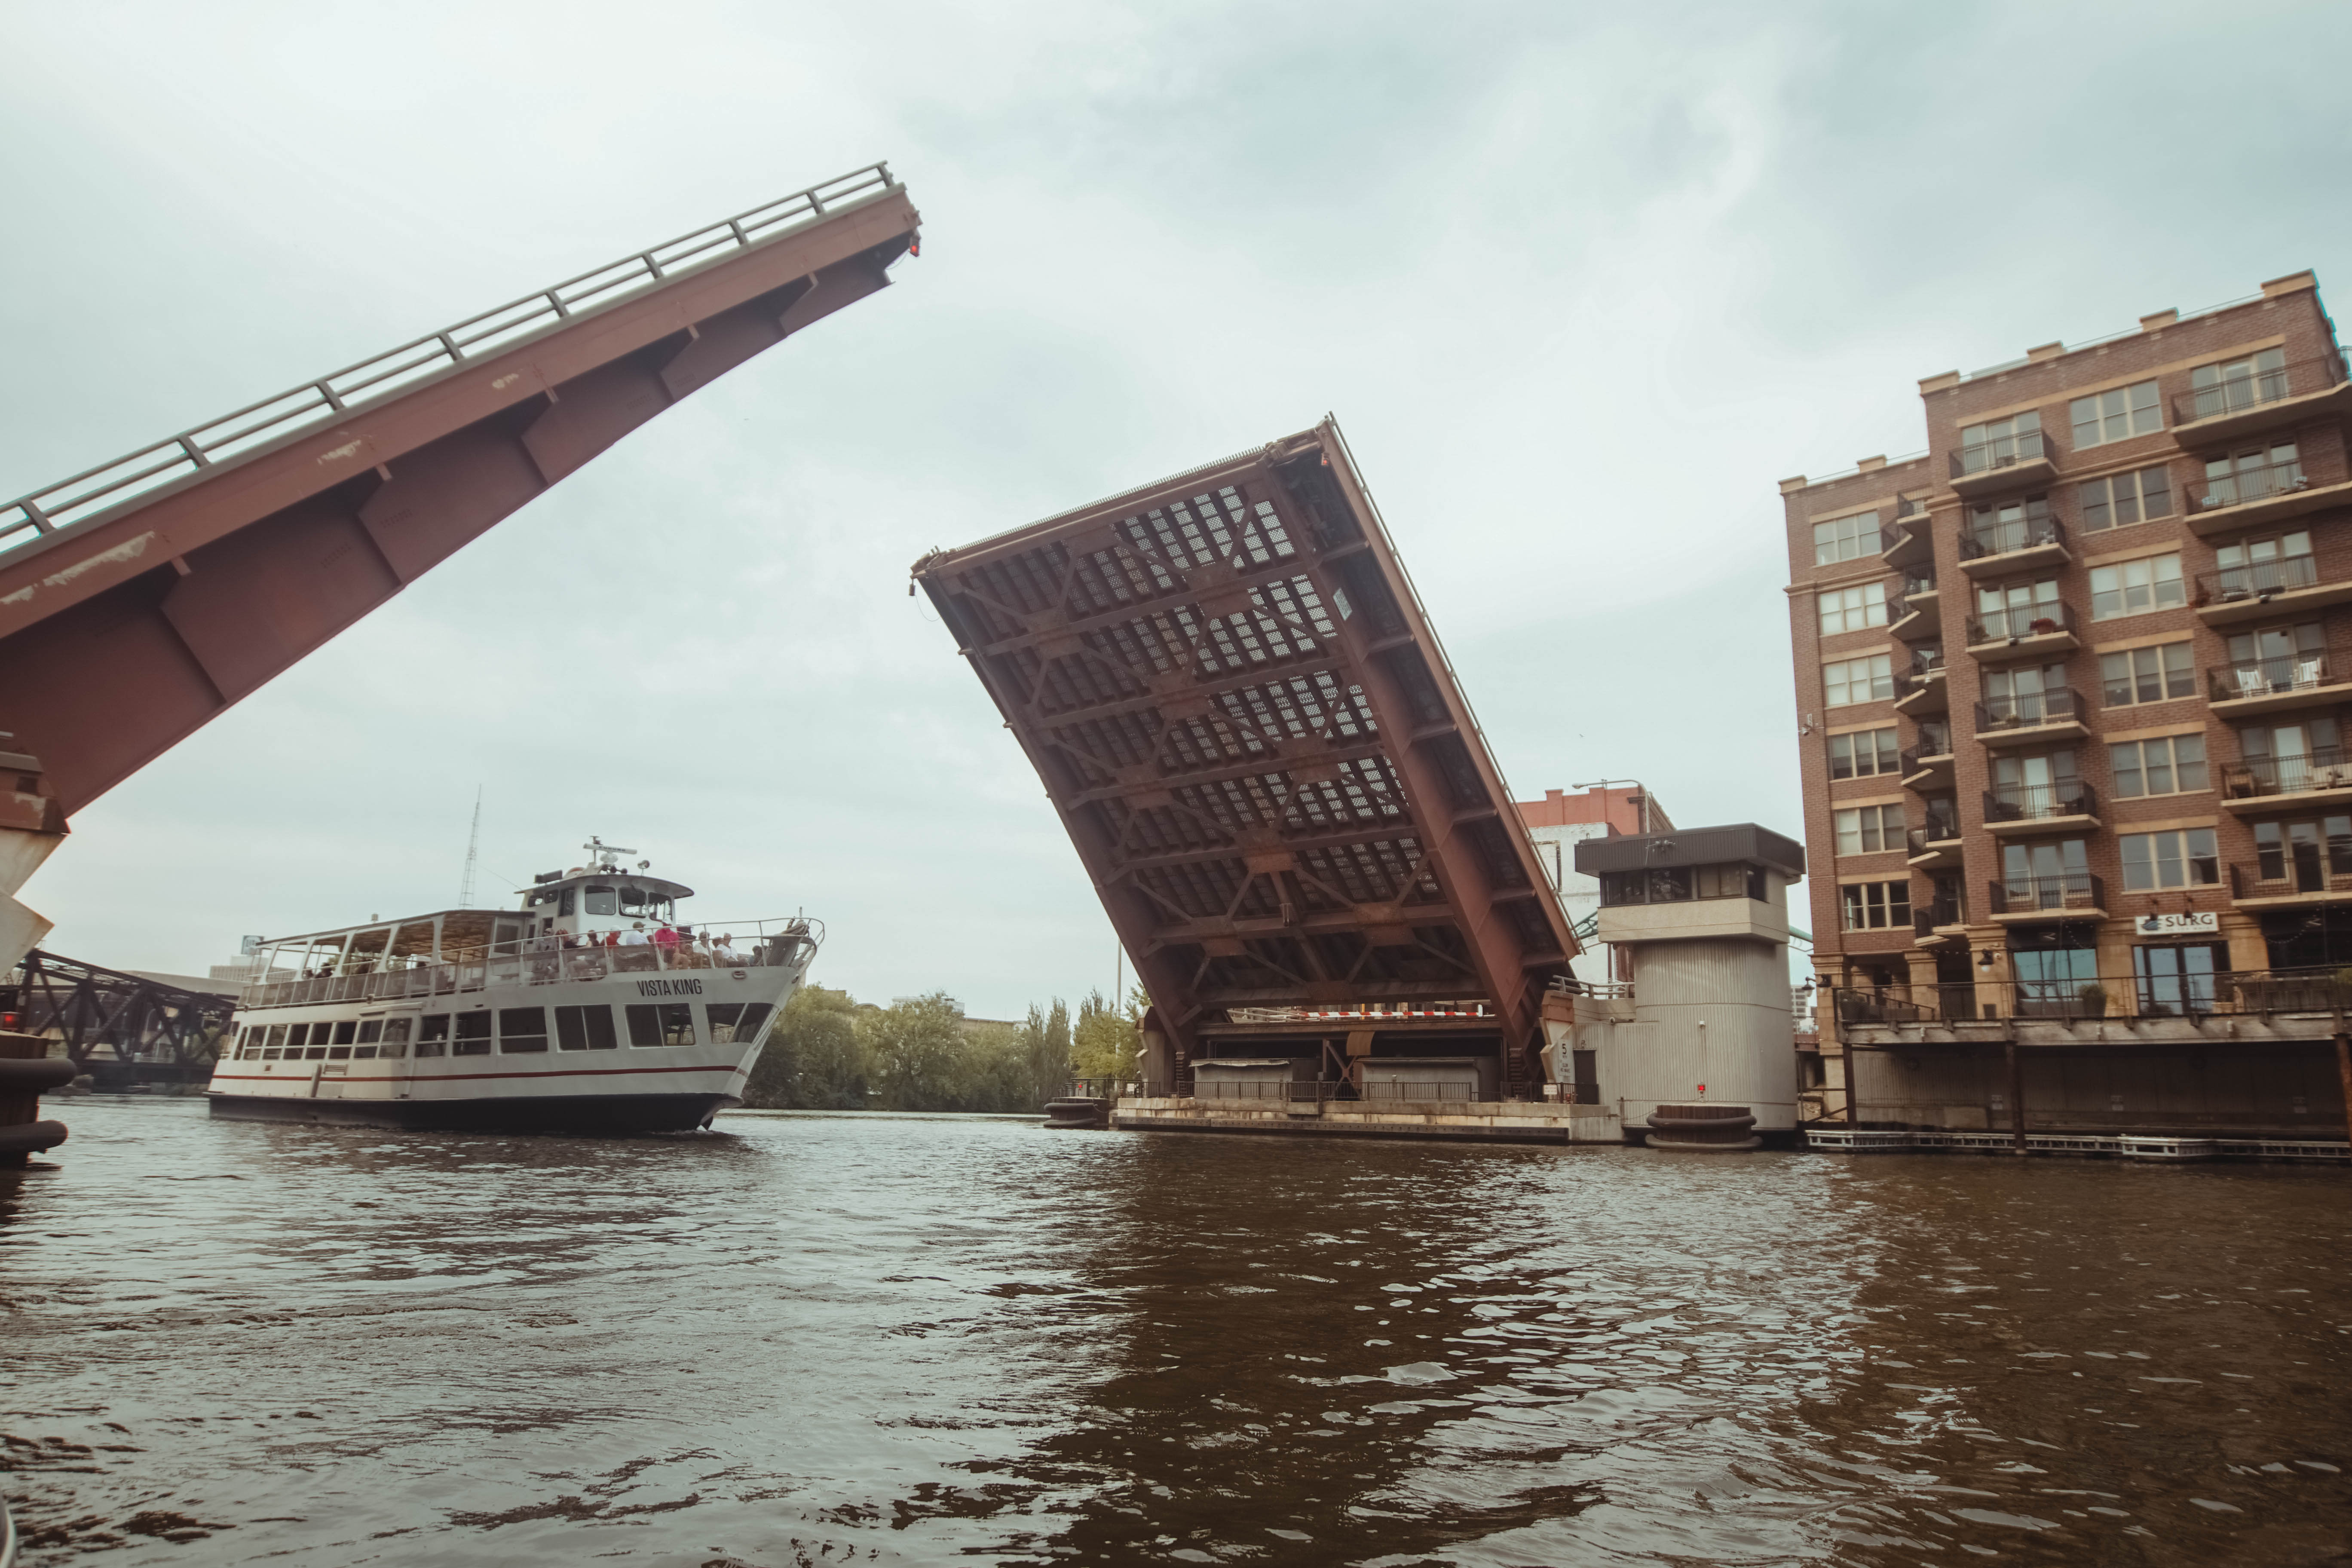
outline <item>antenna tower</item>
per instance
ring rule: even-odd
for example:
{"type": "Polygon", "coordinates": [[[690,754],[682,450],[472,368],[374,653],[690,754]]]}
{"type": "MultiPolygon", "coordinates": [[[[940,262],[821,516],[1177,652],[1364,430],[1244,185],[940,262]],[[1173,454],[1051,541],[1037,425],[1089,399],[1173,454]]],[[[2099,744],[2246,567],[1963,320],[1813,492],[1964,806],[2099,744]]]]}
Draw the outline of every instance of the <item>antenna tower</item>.
{"type": "Polygon", "coordinates": [[[474,809],[458,904],[460,909],[471,907],[478,854],[482,788],[478,784],[477,801],[474,809]]]}

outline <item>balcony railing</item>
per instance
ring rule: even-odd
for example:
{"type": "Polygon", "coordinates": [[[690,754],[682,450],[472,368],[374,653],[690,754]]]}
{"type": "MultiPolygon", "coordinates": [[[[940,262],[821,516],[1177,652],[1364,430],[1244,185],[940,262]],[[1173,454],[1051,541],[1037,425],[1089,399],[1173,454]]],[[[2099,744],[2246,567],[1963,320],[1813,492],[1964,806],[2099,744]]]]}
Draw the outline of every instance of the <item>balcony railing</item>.
{"type": "Polygon", "coordinates": [[[1989,823],[2043,820],[2095,815],[2095,794],[2089,786],[2076,779],[2046,785],[1998,785],[1984,795],[1985,820],[1989,823]]]}
{"type": "Polygon", "coordinates": [[[1990,696],[1976,706],[1977,733],[1983,734],[2000,731],[2079,721],[2087,710],[2077,693],[2072,688],[2049,688],[2041,691],[1990,696]]]}
{"type": "Polygon", "coordinates": [[[2026,637],[2050,636],[2074,630],[2069,608],[2060,602],[1984,611],[1968,620],[1968,644],[1973,647],[2026,637]]]}
{"type": "Polygon", "coordinates": [[[1927,854],[1934,846],[1959,841],[1961,832],[1956,816],[1931,811],[1924,826],[1907,829],[1906,837],[1909,855],[1914,858],[1927,854]]]}
{"type": "Polygon", "coordinates": [[[1916,773],[1923,768],[1951,761],[1954,755],[1949,740],[1931,741],[1924,739],[1921,744],[1899,752],[1899,776],[1907,776],[1916,773]]]}
{"type": "Polygon", "coordinates": [[[1935,721],[1922,721],[1917,725],[1918,743],[1915,750],[1921,759],[1952,755],[1954,751],[1952,731],[1948,724],[1935,721]]]}
{"type": "Polygon", "coordinates": [[[2352,787],[2352,763],[2347,763],[2343,746],[2314,747],[2309,754],[2245,759],[2224,774],[2224,793],[2232,798],[2290,795],[2352,787]]]}
{"type": "Polygon", "coordinates": [[[1905,573],[1899,591],[1905,597],[1916,597],[1936,593],[1937,589],[1937,580],[1932,572],[1923,573],[1905,573]]]}
{"type": "Polygon", "coordinates": [[[2314,844],[2283,847],[2275,853],[2259,854],[2253,862],[2232,863],[2228,868],[2231,894],[2233,900],[2261,899],[2312,894],[2337,894],[2352,902],[2352,856],[2330,854],[2325,845],[2314,844]]]}
{"type": "Polygon", "coordinates": [[[1999,437],[1993,440],[1961,447],[1951,455],[1950,465],[1951,477],[1959,479],[2044,459],[2045,454],[2043,433],[2035,430],[1999,437]]]}
{"type": "MultiPolygon", "coordinates": [[[[2338,1010],[2352,1011],[2352,984],[2341,967],[2142,974],[2126,973],[2046,979],[1979,976],[1972,982],[1904,988],[1832,988],[1828,1008],[1841,1026],[1948,1026],[2013,1018],[2036,1018],[2067,1022],[2118,1018],[2149,1019],[2305,1014],[2331,1017],[2338,1010]]],[[[2226,1037],[2210,1042],[2214,1048],[2231,1048],[2226,1037]]]]}
{"type": "Polygon", "coordinates": [[[2330,355],[2299,362],[2266,371],[2248,371],[2176,396],[2172,401],[2174,425],[2178,426],[2250,410],[2287,398],[2323,392],[2345,382],[2343,363],[2336,356],[2330,355]]]}
{"type": "Polygon", "coordinates": [[[1940,900],[1926,907],[1915,907],[1913,917],[1915,939],[1924,940],[1940,929],[1967,924],[1967,916],[1963,903],[1956,899],[1940,900]]]}
{"type": "Polygon", "coordinates": [[[1958,550],[1962,560],[1973,560],[2011,553],[2051,545],[2064,546],[2065,530],[2054,517],[2042,515],[2019,518],[1975,527],[1961,533],[1958,550]]]}
{"type": "Polygon", "coordinates": [[[1915,681],[1926,679],[1945,670],[1947,667],[1943,647],[1939,645],[1916,646],[1911,649],[1912,660],[1909,673],[1915,681]]]}
{"type": "Polygon", "coordinates": [[[2303,554],[2217,569],[2216,573],[2197,576],[2200,605],[2235,602],[2266,597],[2278,594],[2317,585],[2321,576],[2314,557],[2303,554]]]}
{"type": "Polygon", "coordinates": [[[2085,872],[2064,872],[2051,875],[1997,879],[1990,884],[1990,908],[1993,915],[2105,910],[2104,885],[2100,877],[2085,872]]]}
{"type": "Polygon", "coordinates": [[[2221,702],[2314,689],[2337,682],[2343,678],[2331,672],[2325,654],[2316,652],[2237,662],[2207,669],[2210,701],[2221,702]]]}
{"type": "Polygon", "coordinates": [[[2299,458],[2239,468],[2227,474],[2206,478],[2206,491],[2198,503],[2201,510],[2211,510],[2254,501],[2311,488],[2299,458]]]}
{"type": "Polygon", "coordinates": [[[1881,527],[1881,552],[1889,565],[1900,566],[1928,554],[1932,549],[1930,521],[1926,515],[1921,514],[1881,527]]]}
{"type": "Polygon", "coordinates": [[[1889,595],[1887,602],[1887,616],[1890,626],[1897,626],[1915,614],[1933,610],[1939,601],[1929,599],[1923,603],[1915,603],[1909,594],[1897,592],[1889,595]]]}

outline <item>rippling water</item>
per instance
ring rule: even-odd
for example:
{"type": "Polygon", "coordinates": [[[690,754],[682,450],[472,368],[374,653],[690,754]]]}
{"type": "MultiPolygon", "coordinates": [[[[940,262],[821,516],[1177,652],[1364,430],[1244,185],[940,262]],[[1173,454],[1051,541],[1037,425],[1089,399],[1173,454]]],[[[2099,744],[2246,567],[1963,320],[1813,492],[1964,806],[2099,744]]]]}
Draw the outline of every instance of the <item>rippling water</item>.
{"type": "Polygon", "coordinates": [[[100,1555],[179,1563],[782,1564],[973,1562],[1580,1564],[1584,1563],[2343,1563],[2352,1533],[2347,1338],[2352,1338],[2352,1174],[2283,1168],[2160,1168],[1959,1157],[1689,1156],[1298,1140],[1056,1132],[1006,1119],[739,1115],[691,1138],[614,1142],[404,1134],[213,1122],[190,1100],[61,1101],[74,1132],[57,1172],[0,1177],[0,1342],[5,1478],[37,1564],[100,1555]]]}

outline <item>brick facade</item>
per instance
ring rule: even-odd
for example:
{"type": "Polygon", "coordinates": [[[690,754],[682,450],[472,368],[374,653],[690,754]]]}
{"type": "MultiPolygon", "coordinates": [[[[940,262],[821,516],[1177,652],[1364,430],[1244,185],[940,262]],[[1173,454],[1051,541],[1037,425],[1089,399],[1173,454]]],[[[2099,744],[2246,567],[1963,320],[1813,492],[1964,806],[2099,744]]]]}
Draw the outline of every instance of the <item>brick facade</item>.
{"type": "Polygon", "coordinates": [[[1920,383],[1928,451],[1904,462],[1868,459],[1848,476],[1782,483],[1790,566],[1788,593],[1801,735],[1815,952],[1821,984],[1877,985],[1915,995],[1942,981],[1951,1006],[1969,1005],[1957,983],[2007,977],[2012,950],[2039,943],[2095,944],[2101,976],[2134,973],[2135,919],[2154,912],[2213,912],[2230,970],[2280,968],[2282,919],[2333,930],[2335,905],[2352,931],[2352,877],[2311,876],[2260,879],[2254,825],[2352,815],[2352,785],[2316,765],[2249,764],[2241,728],[2338,718],[2352,724],[2352,483],[2344,432],[2352,390],[2313,278],[2302,273],[2265,285],[2260,298],[2183,318],[2163,311],[2120,338],[2068,350],[2051,344],[2008,366],[1920,383]],[[2207,787],[2137,798],[2119,796],[2109,751],[2116,739],[2201,735],[2207,787]],[[1832,813],[1853,805],[1900,803],[1906,826],[1920,829],[1935,796],[1956,808],[1958,847],[1923,853],[1922,844],[1839,856],[1832,813]],[[2143,890],[2126,887],[2123,835],[2210,827],[2218,879],[2143,890]],[[1922,721],[1949,722],[1951,763],[1832,780],[1829,748],[1838,734],[1893,727],[1906,759],[1922,746],[1922,721]],[[2100,656],[2186,641],[2194,690],[2146,702],[2107,702],[2100,656]],[[1963,908],[1941,926],[1843,930],[1841,886],[1857,881],[1906,883],[1913,911],[1934,906],[1938,875],[1963,908]],[[2246,704],[2230,638],[2317,624],[2325,663],[2296,651],[2283,689],[2246,704]],[[1822,594],[1877,584],[1894,602],[1909,578],[1933,573],[1932,601],[1906,622],[1822,634],[1822,594]],[[2151,520],[2086,528],[2086,483],[2155,468],[2164,470],[2169,510],[2151,520]],[[2097,897],[2069,878],[2055,910],[2046,876],[2021,888],[2004,869],[2004,843],[2060,845],[2076,839],[2097,897]],[[2069,813],[2064,791],[1996,790],[1996,760],[2070,751],[2091,810],[2069,813]],[[2138,431],[2124,413],[2116,439],[2078,442],[2074,401],[2114,390],[2127,412],[2133,387],[2154,381],[2161,428],[2138,431]],[[2011,550],[2021,531],[1990,533],[1964,562],[1975,510],[2038,500],[2061,531],[2059,548],[2011,550]],[[1829,707],[1825,664],[1888,655],[1895,697],[1829,707]],[[2310,563],[2221,575],[2216,550],[2235,541],[2308,534],[2310,563]],[[2029,720],[2058,711],[2065,700],[1998,691],[2003,672],[2048,667],[2079,697],[2071,739],[2029,720]],[[2284,365],[2250,397],[2200,389],[2200,370],[2267,352],[2284,365]],[[1972,650],[1969,629],[1981,587],[2011,584],[2037,605],[2011,626],[1995,625],[1972,650]],[[2028,412],[2039,415],[2041,455],[1985,443],[1963,456],[1963,430],[2028,412]],[[1858,529],[1844,531],[1864,552],[1839,562],[1817,560],[1816,525],[1875,511],[1878,549],[1858,529]],[[2208,505],[2208,461],[2267,457],[2291,439],[2301,476],[2277,464],[2221,484],[2222,504],[2208,505]],[[2151,606],[2097,616],[2092,579],[2104,567],[2147,586],[2151,606]],[[1942,651],[1941,677],[1909,681],[1915,648],[1942,651]],[[2161,558],[2179,557],[2178,601],[2165,585],[2161,558]]]}

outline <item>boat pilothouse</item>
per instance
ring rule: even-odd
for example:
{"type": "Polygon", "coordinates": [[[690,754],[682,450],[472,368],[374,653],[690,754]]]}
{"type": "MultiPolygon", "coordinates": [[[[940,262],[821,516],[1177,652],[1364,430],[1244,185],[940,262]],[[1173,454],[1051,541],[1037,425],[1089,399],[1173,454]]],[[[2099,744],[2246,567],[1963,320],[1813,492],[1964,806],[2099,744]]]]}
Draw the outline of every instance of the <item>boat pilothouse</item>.
{"type": "Polygon", "coordinates": [[[217,1116],[425,1126],[632,1131],[691,1130],[739,1099],[779,1010],[803,982],[823,937],[821,923],[801,917],[715,922],[680,921],[676,908],[693,889],[654,875],[635,851],[590,841],[586,864],[539,876],[516,909],[454,910],[263,941],[207,1090],[217,1116]]]}

